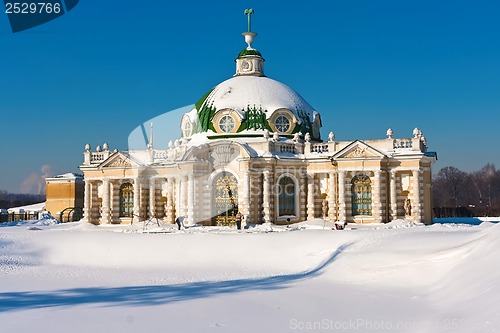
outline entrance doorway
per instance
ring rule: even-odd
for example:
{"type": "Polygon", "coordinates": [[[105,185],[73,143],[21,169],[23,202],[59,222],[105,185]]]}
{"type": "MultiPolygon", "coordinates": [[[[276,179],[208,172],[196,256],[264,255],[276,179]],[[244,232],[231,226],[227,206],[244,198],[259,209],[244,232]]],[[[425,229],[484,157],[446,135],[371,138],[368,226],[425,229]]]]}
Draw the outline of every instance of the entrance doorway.
{"type": "Polygon", "coordinates": [[[238,211],[238,182],[235,176],[228,172],[221,172],[214,180],[212,184],[212,216],[211,225],[226,226],[235,224],[235,217],[238,211]]]}

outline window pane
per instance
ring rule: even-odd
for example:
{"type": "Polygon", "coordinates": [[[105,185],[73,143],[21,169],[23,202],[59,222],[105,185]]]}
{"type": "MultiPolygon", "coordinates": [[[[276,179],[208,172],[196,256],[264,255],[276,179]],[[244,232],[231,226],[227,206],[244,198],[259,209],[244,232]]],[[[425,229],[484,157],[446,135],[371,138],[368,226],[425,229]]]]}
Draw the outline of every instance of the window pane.
{"type": "Polygon", "coordinates": [[[352,180],[352,216],[361,215],[372,215],[372,211],[371,202],[372,204],[371,195],[371,182],[369,177],[365,175],[357,175],[352,180]]]}
{"type": "Polygon", "coordinates": [[[289,177],[282,177],[279,182],[279,216],[288,215],[295,215],[295,184],[293,180],[289,177]]]}

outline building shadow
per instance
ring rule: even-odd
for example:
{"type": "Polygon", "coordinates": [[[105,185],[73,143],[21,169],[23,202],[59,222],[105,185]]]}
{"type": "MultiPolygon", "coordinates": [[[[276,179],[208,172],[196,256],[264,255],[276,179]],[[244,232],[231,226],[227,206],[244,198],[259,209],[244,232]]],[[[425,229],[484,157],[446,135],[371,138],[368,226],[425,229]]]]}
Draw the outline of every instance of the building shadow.
{"type": "MultiPolygon", "coordinates": [[[[485,221],[475,217],[448,217],[446,218],[434,218],[433,221],[434,224],[463,224],[476,226],[479,225],[485,221]]],[[[496,223],[500,222],[500,218],[496,219],[492,219],[486,221],[488,222],[492,223],[496,223]]]]}
{"type": "Polygon", "coordinates": [[[25,291],[0,293],[0,312],[41,308],[84,305],[121,306],[143,306],[158,305],[187,300],[209,297],[215,295],[235,293],[256,290],[276,290],[290,287],[291,283],[310,278],[321,274],[323,269],[332,263],[351,244],[344,244],[337,249],[322,263],[313,269],[300,273],[281,275],[263,278],[247,279],[240,279],[211,282],[197,282],[181,284],[150,286],[131,286],[111,288],[78,288],[48,291],[25,291]]]}

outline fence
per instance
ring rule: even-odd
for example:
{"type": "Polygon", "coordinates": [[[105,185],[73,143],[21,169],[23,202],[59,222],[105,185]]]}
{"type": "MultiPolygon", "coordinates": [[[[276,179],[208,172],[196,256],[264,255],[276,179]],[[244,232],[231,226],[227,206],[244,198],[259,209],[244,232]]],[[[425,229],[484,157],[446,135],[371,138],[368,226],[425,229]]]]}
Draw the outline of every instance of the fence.
{"type": "Polygon", "coordinates": [[[70,222],[79,221],[83,216],[83,209],[80,207],[70,207],[65,209],[61,212],[57,218],[58,218],[60,222],[64,223],[65,222],[70,222]]]}
{"type": "Polygon", "coordinates": [[[35,220],[39,219],[39,212],[25,212],[21,213],[7,212],[1,212],[0,215],[0,223],[7,222],[11,222],[21,220],[35,220]]]}
{"type": "Polygon", "coordinates": [[[500,207],[480,206],[472,206],[468,207],[433,207],[434,217],[438,218],[453,217],[473,217],[496,216],[500,216],[500,207]]]}

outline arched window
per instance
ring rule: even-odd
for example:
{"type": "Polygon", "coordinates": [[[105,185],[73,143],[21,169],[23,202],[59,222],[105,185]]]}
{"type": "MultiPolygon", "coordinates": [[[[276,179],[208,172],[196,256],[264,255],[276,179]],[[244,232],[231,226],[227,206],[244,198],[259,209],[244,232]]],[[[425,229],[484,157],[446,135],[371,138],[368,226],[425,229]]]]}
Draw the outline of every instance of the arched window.
{"type": "Polygon", "coordinates": [[[352,216],[361,215],[371,215],[372,213],[371,185],[371,182],[369,177],[365,175],[357,175],[352,180],[352,216]]]}
{"type": "Polygon", "coordinates": [[[134,200],[134,194],[133,185],[130,183],[125,183],[121,185],[119,192],[119,216],[122,217],[132,217],[133,212],[134,200]]]}
{"type": "Polygon", "coordinates": [[[182,133],[183,137],[187,137],[191,136],[192,132],[192,125],[189,119],[185,119],[183,125],[182,129],[182,133]]]}
{"type": "Polygon", "coordinates": [[[280,179],[278,184],[279,186],[279,195],[278,199],[279,203],[279,216],[290,215],[295,215],[295,183],[291,177],[285,176],[280,179]]]}

